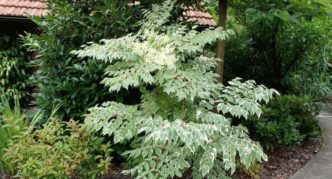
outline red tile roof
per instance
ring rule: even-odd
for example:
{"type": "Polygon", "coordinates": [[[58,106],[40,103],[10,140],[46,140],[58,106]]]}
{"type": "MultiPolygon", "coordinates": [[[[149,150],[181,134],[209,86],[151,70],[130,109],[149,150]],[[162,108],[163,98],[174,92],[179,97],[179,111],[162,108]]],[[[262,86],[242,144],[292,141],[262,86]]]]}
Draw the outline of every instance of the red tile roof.
{"type": "Polygon", "coordinates": [[[186,9],[185,7],[184,13],[183,15],[185,20],[192,22],[194,22],[199,25],[208,26],[215,26],[217,25],[210,13],[209,13],[206,11],[199,10],[193,7],[187,7],[186,9]]]}
{"type": "MultiPolygon", "coordinates": [[[[45,0],[0,0],[0,16],[15,16],[19,17],[34,16],[43,16],[47,14],[47,8],[45,0]]],[[[186,7],[183,15],[183,19],[188,21],[197,23],[198,25],[215,26],[216,24],[212,17],[208,12],[204,12],[200,10],[198,10],[193,7],[188,7],[187,9],[186,7]]]]}
{"type": "Polygon", "coordinates": [[[46,15],[47,11],[45,0],[0,0],[0,16],[16,16],[21,17],[30,16],[41,16],[46,15]]]}
{"type": "MultiPolygon", "coordinates": [[[[180,20],[185,20],[191,22],[193,22],[199,25],[206,26],[215,26],[217,25],[210,13],[207,12],[209,11],[203,10],[199,10],[195,7],[191,6],[187,7],[183,7],[184,11],[181,17],[180,16],[180,20]]],[[[137,6],[135,5],[140,5],[140,1],[137,0],[130,4],[132,7],[132,5],[137,6]]]]}

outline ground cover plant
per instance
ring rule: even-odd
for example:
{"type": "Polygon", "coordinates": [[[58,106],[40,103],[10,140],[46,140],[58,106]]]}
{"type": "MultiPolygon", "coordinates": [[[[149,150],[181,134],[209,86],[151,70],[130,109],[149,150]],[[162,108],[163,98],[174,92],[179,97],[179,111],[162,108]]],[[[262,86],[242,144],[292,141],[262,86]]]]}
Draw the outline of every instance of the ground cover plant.
{"type": "Polygon", "coordinates": [[[129,104],[110,101],[89,109],[89,113],[85,117],[85,126],[94,131],[100,131],[103,135],[110,136],[115,144],[129,142],[132,150],[127,150],[123,155],[133,165],[125,172],[137,178],[167,178],[176,176],[181,177],[186,170],[191,169],[194,178],[200,178],[204,177],[213,178],[227,177],[227,172],[234,173],[236,166],[236,156],[240,156],[239,161],[247,168],[253,164],[267,159],[260,145],[249,138],[246,127],[240,126],[231,126],[232,117],[242,117],[247,118],[251,115],[259,116],[261,112],[259,102],[268,102],[276,92],[252,81],[243,82],[239,79],[234,79],[224,86],[216,81],[216,76],[212,70],[216,63],[217,59],[212,57],[204,56],[204,47],[220,39],[224,39],[230,35],[230,31],[220,33],[222,29],[206,30],[202,32],[177,24],[164,26],[167,22],[174,4],[173,1],[167,1],[160,6],[155,5],[152,10],[145,13],[142,28],[137,35],[129,35],[115,39],[103,39],[100,44],[92,43],[72,53],[84,58],[90,57],[108,66],[105,71],[105,77],[101,82],[112,92],[123,90],[133,91],[137,88],[141,94],[141,99],[135,104],[129,104]],[[154,23],[155,14],[159,14],[158,23],[154,23]]]}

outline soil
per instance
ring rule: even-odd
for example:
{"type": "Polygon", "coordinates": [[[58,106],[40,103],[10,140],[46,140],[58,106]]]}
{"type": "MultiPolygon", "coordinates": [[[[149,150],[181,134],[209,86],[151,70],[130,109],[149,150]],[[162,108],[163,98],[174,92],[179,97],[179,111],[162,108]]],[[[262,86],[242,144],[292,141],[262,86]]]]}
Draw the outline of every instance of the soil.
{"type": "Polygon", "coordinates": [[[332,97],[330,97],[325,100],[329,103],[330,103],[331,106],[332,104],[332,97]]]}
{"type": "Polygon", "coordinates": [[[101,179],[133,179],[129,176],[127,176],[121,173],[122,170],[120,166],[113,166],[110,170],[108,175],[106,175],[100,178],[101,179]]]}
{"type": "Polygon", "coordinates": [[[317,154],[321,147],[322,139],[309,139],[305,141],[299,146],[279,146],[273,151],[266,152],[269,158],[268,162],[264,162],[261,166],[261,169],[257,177],[252,177],[242,172],[235,173],[233,177],[235,179],[247,179],[251,178],[270,179],[286,179],[293,175],[307,163],[316,154],[317,154]]]}

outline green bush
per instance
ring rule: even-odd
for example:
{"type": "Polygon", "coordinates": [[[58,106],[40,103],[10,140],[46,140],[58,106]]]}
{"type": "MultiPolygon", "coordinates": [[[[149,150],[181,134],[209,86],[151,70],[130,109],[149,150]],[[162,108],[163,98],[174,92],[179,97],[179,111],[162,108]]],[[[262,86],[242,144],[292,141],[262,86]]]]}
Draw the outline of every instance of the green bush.
{"type": "MultiPolygon", "coordinates": [[[[233,2],[234,16],[237,18],[231,18],[230,25],[237,24],[236,34],[226,42],[227,47],[226,54],[226,64],[227,78],[230,79],[235,76],[239,76],[245,79],[253,79],[268,86],[276,89],[283,94],[294,94],[300,96],[310,96],[317,100],[321,100],[332,92],[332,82],[330,73],[331,67],[329,61],[332,57],[332,28],[332,22],[331,18],[318,16],[322,11],[318,8],[325,6],[317,5],[317,14],[313,15],[303,8],[304,2],[295,3],[295,1],[269,0],[254,0],[256,1],[239,2],[233,2]]],[[[315,8],[315,2],[309,8],[315,8]]]]}
{"type": "Polygon", "coordinates": [[[98,1],[92,0],[88,1],[66,0],[48,0],[48,15],[42,18],[33,18],[34,22],[42,29],[43,33],[26,37],[25,42],[29,49],[37,54],[37,58],[34,65],[40,70],[34,75],[35,86],[38,86],[39,92],[36,96],[38,107],[48,114],[52,112],[54,106],[59,106],[57,113],[63,119],[82,119],[82,115],[86,112],[88,108],[105,99],[110,99],[114,96],[106,92],[108,90],[100,84],[105,66],[88,58],[84,59],[80,59],[70,54],[71,51],[80,47],[82,43],[98,40],[107,37],[117,37],[127,34],[135,29],[136,25],[134,12],[135,8],[127,6],[129,1],[114,1],[102,0],[98,1]]]}
{"type": "Polygon", "coordinates": [[[308,7],[316,9],[316,14],[312,11],[304,7],[305,5],[304,1],[296,1],[268,0],[232,1],[231,5],[234,11],[232,11],[235,18],[230,18],[230,25],[235,27],[236,34],[226,41],[227,48],[225,62],[226,79],[230,79],[236,76],[239,76],[245,79],[253,79],[269,87],[275,88],[285,96],[279,97],[263,109],[264,113],[261,119],[255,119],[251,121],[241,120],[238,124],[242,124],[248,127],[251,135],[254,139],[262,143],[265,148],[272,148],[279,144],[290,145],[298,144],[308,137],[315,137],[320,134],[320,130],[314,118],[314,117],[321,108],[321,101],[332,93],[331,65],[329,62],[332,56],[331,40],[332,38],[331,19],[320,9],[325,7],[314,2],[308,7]]]}
{"type": "Polygon", "coordinates": [[[110,163],[109,152],[109,145],[103,144],[101,139],[96,137],[85,128],[75,122],[71,121],[64,125],[52,117],[49,120],[42,128],[37,130],[34,128],[40,117],[38,111],[29,123],[26,118],[20,107],[18,98],[15,97],[13,109],[9,101],[3,98],[0,108],[0,171],[9,174],[24,178],[28,177],[31,178],[69,178],[70,175],[81,176],[88,178],[95,177],[109,170],[110,163]]]}
{"type": "Polygon", "coordinates": [[[12,141],[3,156],[9,162],[11,166],[15,166],[16,176],[22,178],[69,178],[73,176],[87,178],[94,178],[108,171],[110,164],[109,150],[109,145],[103,144],[103,141],[99,138],[95,137],[88,131],[78,123],[71,120],[65,124],[58,122],[58,119],[50,119],[43,127],[42,129],[35,130],[31,129],[23,133],[22,136],[14,141],[12,141]]]}
{"type": "Polygon", "coordinates": [[[330,59],[332,59],[332,21],[315,19],[309,22],[307,21],[302,21],[297,24],[283,27],[278,37],[278,50],[283,61],[285,68],[282,82],[287,91],[300,96],[310,96],[315,100],[321,100],[332,94],[332,76],[328,74],[331,69],[330,59]]]}
{"type": "Polygon", "coordinates": [[[296,145],[301,143],[304,139],[309,138],[313,138],[317,137],[321,135],[321,131],[315,118],[316,111],[309,105],[311,100],[307,97],[302,97],[283,95],[285,96],[280,96],[273,100],[268,105],[264,107],[262,115],[260,119],[255,119],[243,121],[241,123],[246,126],[249,130],[252,137],[256,140],[260,142],[265,148],[269,149],[273,148],[279,144],[288,145],[296,145]]]}
{"type": "Polygon", "coordinates": [[[17,39],[4,35],[0,37],[0,97],[3,98],[12,99],[17,96],[24,107],[29,103],[30,96],[32,91],[32,87],[29,83],[29,78],[31,74],[31,70],[28,64],[31,59],[27,53],[24,48],[20,47],[20,43],[19,39],[17,39]]]}
{"type": "Polygon", "coordinates": [[[14,172],[14,166],[10,164],[8,160],[4,158],[5,154],[5,150],[8,146],[11,140],[14,140],[21,135],[21,133],[26,131],[28,130],[28,126],[24,120],[24,115],[21,111],[18,101],[16,97],[14,108],[11,108],[9,101],[3,98],[2,99],[2,100],[0,108],[0,141],[0,171],[4,171],[10,173],[14,172]]]}
{"type": "Polygon", "coordinates": [[[91,57],[100,63],[104,63],[108,66],[105,70],[105,76],[102,82],[111,92],[118,92],[122,90],[127,90],[131,93],[138,89],[141,93],[140,100],[134,104],[128,104],[115,101],[108,101],[99,106],[90,108],[88,113],[85,117],[85,125],[94,131],[99,131],[104,135],[111,136],[110,140],[116,144],[130,143],[130,147],[123,155],[130,163],[130,168],[124,172],[138,178],[166,178],[181,177],[188,169],[192,170],[194,178],[227,178],[227,172],[234,173],[237,160],[247,169],[254,163],[266,160],[266,156],[258,143],[252,141],[247,134],[247,129],[241,126],[232,126],[231,121],[233,117],[256,115],[261,113],[259,102],[268,102],[276,92],[251,81],[242,82],[239,78],[229,82],[228,87],[216,82],[216,76],[213,69],[218,59],[212,57],[204,56],[205,47],[229,36],[231,31],[220,33],[221,29],[210,29],[200,32],[182,25],[169,23],[170,12],[173,6],[173,0],[167,0],[161,6],[155,5],[152,10],[144,13],[147,18],[143,20],[143,25],[138,34],[125,36],[120,38],[104,40],[99,44],[95,43],[84,46],[83,50],[73,51],[80,57],[91,57]],[[220,113],[212,113],[213,109],[220,113]]]}

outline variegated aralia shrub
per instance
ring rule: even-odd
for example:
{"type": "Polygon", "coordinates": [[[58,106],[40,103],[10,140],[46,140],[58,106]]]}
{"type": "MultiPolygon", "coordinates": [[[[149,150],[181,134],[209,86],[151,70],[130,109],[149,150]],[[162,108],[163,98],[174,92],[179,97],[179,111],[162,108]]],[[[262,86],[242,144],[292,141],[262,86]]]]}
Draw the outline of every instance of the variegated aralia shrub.
{"type": "MultiPolygon", "coordinates": [[[[103,63],[109,64],[105,72],[105,77],[102,83],[109,88],[109,92],[118,92],[124,89],[130,90],[139,89],[141,93],[141,101],[135,105],[128,105],[112,101],[106,102],[99,106],[91,108],[85,118],[85,124],[94,131],[99,131],[104,135],[112,137],[114,143],[121,143],[130,142],[133,149],[123,154],[129,160],[136,160],[137,164],[124,172],[138,178],[168,178],[176,176],[181,177],[183,173],[189,169],[193,172],[194,178],[226,178],[227,172],[234,173],[239,155],[239,162],[249,168],[253,163],[268,159],[260,145],[249,138],[247,129],[242,126],[231,126],[232,117],[242,117],[247,118],[252,115],[261,115],[260,102],[268,102],[277,92],[260,85],[256,85],[254,81],[243,82],[239,79],[234,79],[224,86],[216,81],[216,76],[212,70],[218,59],[204,56],[204,48],[220,39],[225,39],[231,31],[221,33],[221,29],[207,30],[201,32],[178,25],[163,26],[159,21],[157,28],[150,22],[151,26],[143,26],[142,30],[137,35],[130,35],[116,39],[102,40],[100,44],[92,43],[73,53],[81,57],[91,57],[103,63]]],[[[152,15],[157,12],[158,6],[151,12],[147,12],[146,16],[152,15]]]]}

